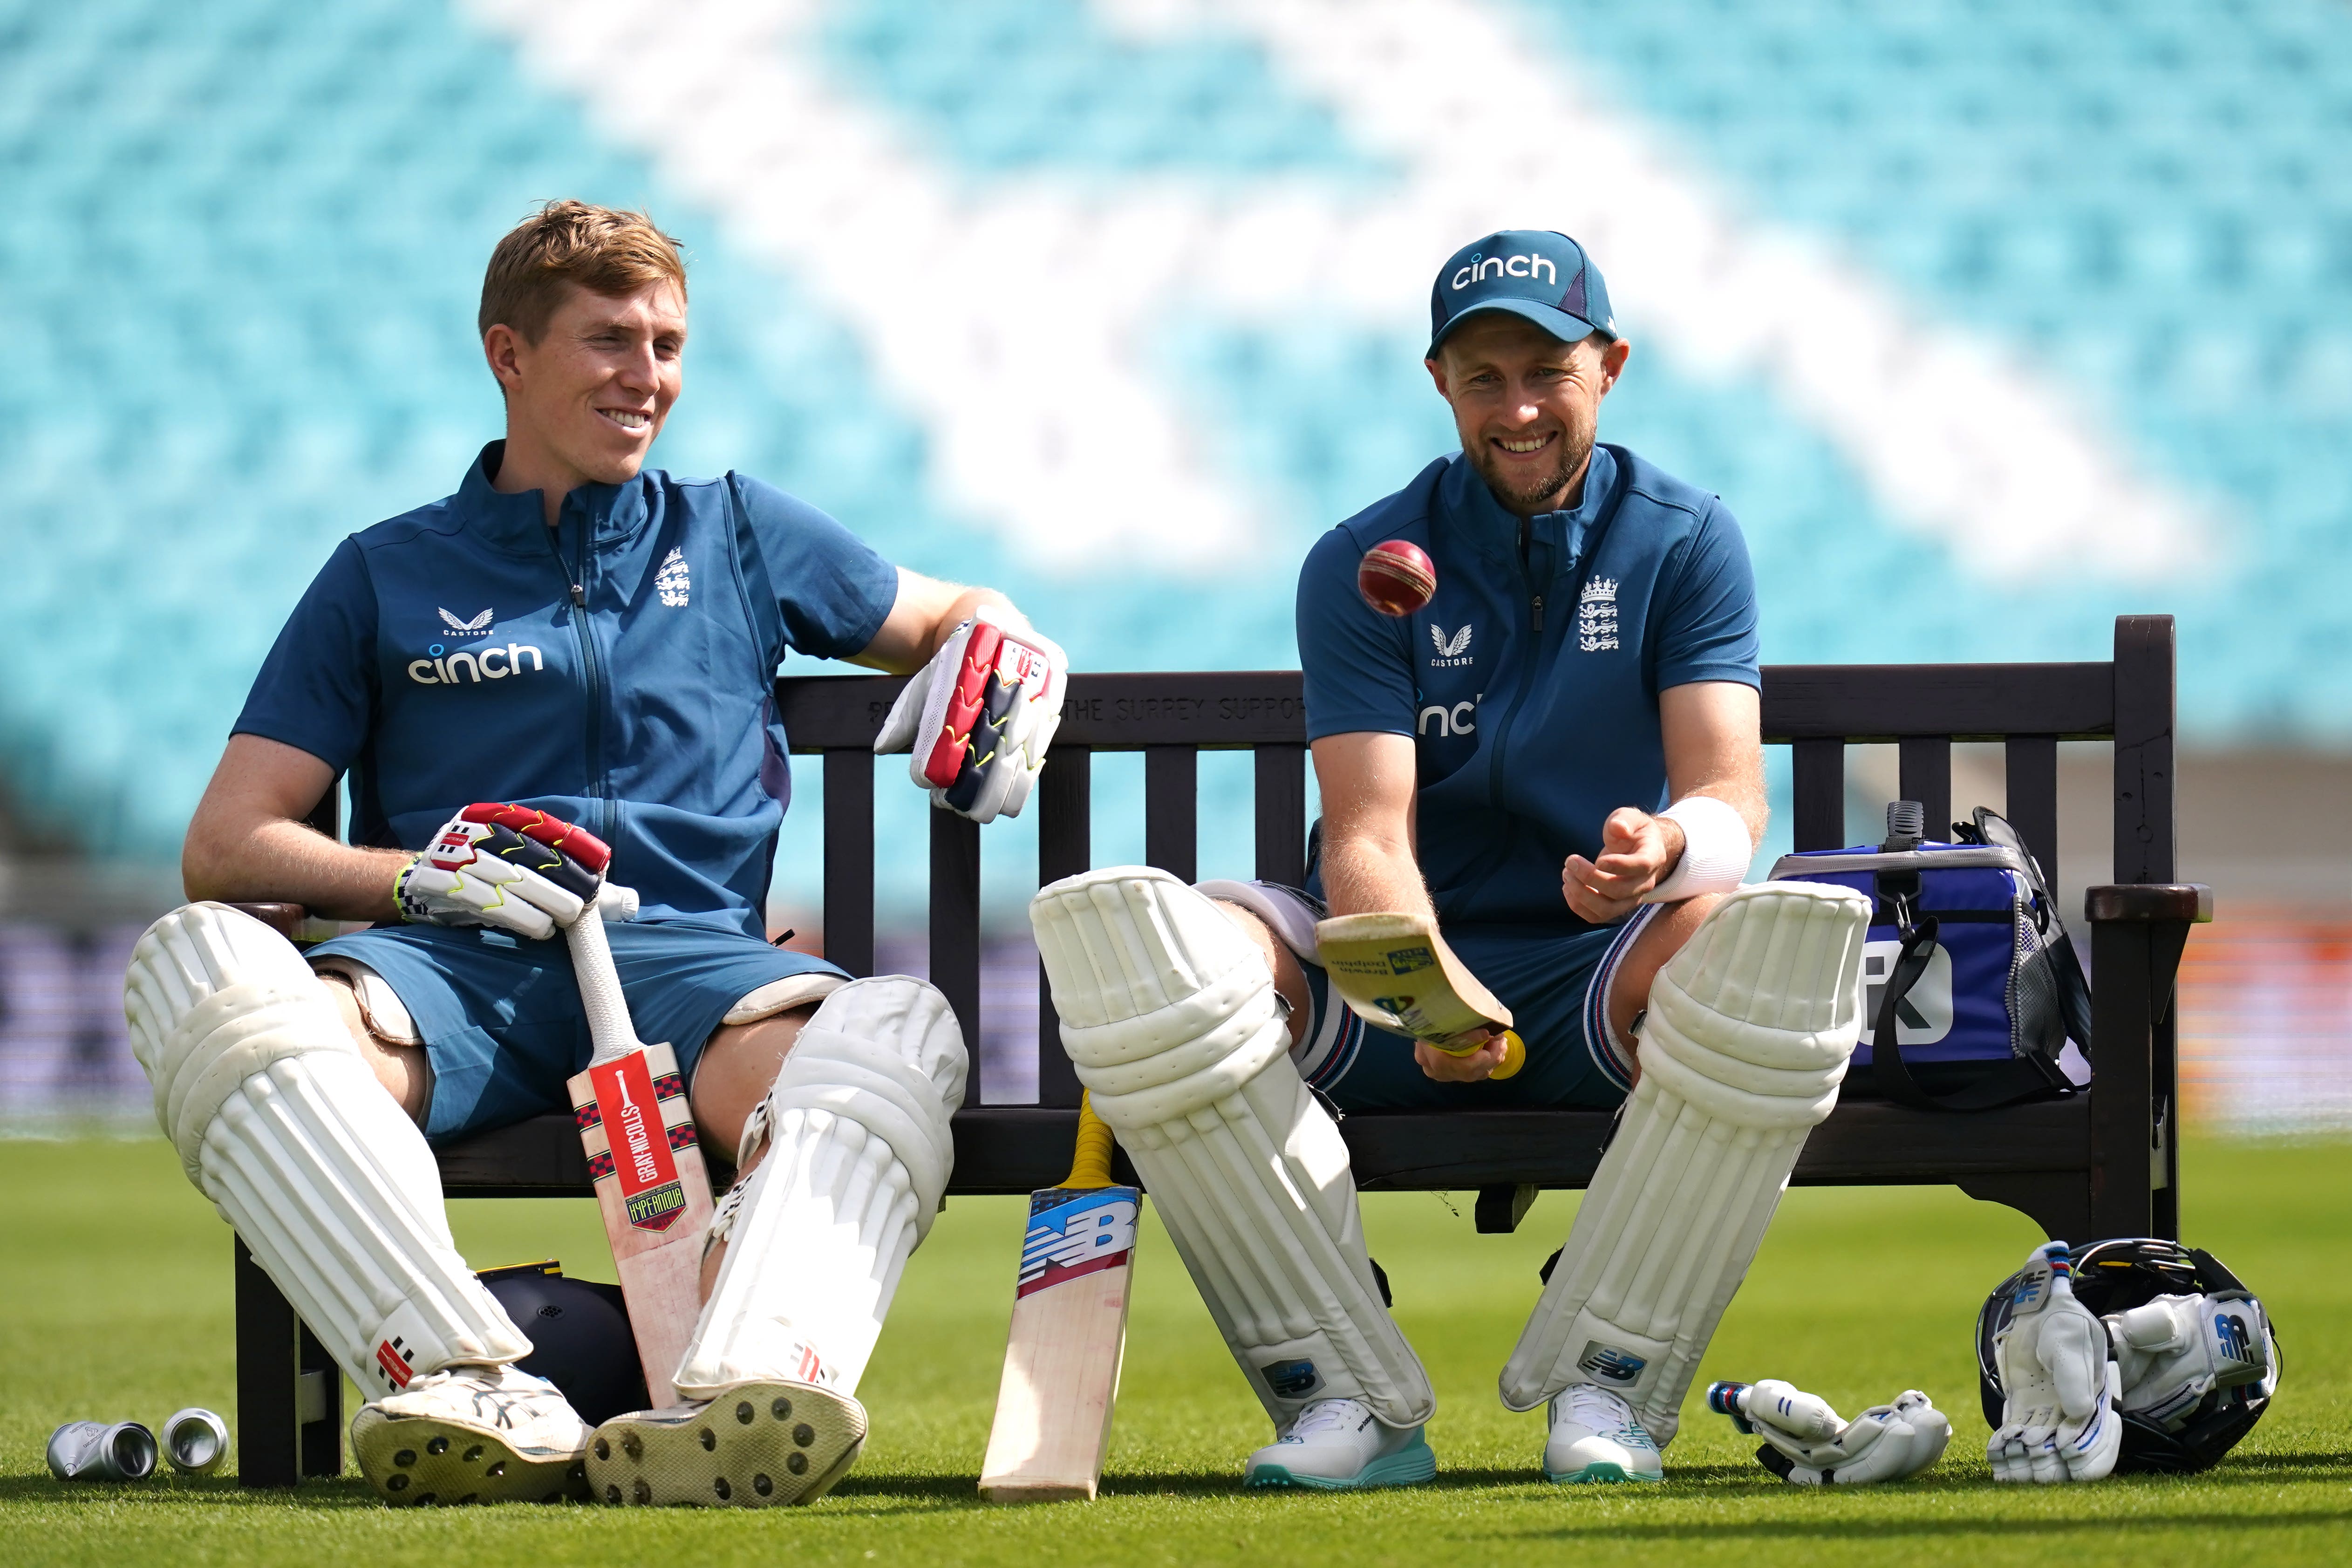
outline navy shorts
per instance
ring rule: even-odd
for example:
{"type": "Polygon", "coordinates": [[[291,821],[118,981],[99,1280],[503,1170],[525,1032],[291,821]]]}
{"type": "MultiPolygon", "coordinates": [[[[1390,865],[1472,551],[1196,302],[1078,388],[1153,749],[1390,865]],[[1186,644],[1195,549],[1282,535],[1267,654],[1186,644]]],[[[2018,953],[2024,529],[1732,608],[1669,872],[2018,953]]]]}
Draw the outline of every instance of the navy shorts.
{"type": "MultiPolygon", "coordinates": [[[[586,1067],[593,1047],[565,942],[537,941],[488,928],[417,924],[370,929],[310,949],[310,956],[344,955],[376,971],[407,1008],[425,1046],[435,1078],[425,1132],[434,1143],[452,1142],[544,1113],[572,1110],[566,1081],[586,1067]]],[[[845,973],[824,960],[772,946],[734,925],[667,917],[606,925],[617,973],[640,1039],[668,1043],[689,1082],[701,1048],[734,1004],[763,984],[803,973],[845,973]]]]}
{"type": "Polygon", "coordinates": [[[1292,1053],[1305,1079],[1344,1111],[1406,1109],[1615,1108],[1632,1086],[1632,1065],[1610,1043],[1601,1010],[1609,982],[1656,906],[1646,906],[1617,926],[1570,932],[1497,926],[1448,926],[1443,933],[1459,959],[1509,1008],[1527,1051],[1527,1064],[1510,1079],[1464,1084],[1432,1079],[1420,1069],[1411,1038],[1370,1026],[1332,995],[1322,970],[1306,964],[1315,1011],[1306,1044],[1292,1053]]]}

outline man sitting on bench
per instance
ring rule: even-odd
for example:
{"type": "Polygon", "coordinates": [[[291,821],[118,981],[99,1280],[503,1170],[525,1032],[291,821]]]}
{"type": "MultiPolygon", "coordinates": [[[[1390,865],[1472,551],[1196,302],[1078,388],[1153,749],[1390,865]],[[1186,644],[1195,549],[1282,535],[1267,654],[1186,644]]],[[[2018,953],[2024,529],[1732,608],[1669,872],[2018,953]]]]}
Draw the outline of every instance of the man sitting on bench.
{"type": "MultiPolygon", "coordinates": [[[[740,1174],[711,1227],[701,1316],[673,1381],[689,1402],[785,1382],[803,1450],[730,1491],[738,1505],[805,1500],[847,1468],[865,1427],[853,1396],[907,1259],[940,1205],[967,1067],[961,1031],[940,992],[906,976],[862,980],[765,941],[763,908],[790,777],[771,683],[787,650],[924,676],[910,684],[885,737],[903,747],[923,730],[914,768],[940,803],[982,822],[1025,801],[1060,708],[1066,665],[1002,598],[897,569],[826,515],[748,477],[688,482],[641,467],[681,387],[687,279],[677,246],[642,216],[560,201],[502,238],[488,265],[478,322],[508,421],[453,495],[345,539],[299,603],[262,669],[188,834],[184,870],[194,900],[298,900],[318,915],[377,923],[299,954],[282,936],[219,901],[196,901],[159,920],[137,945],[125,988],[133,1040],[184,1167],[368,1400],[352,1425],[359,1467],[388,1502],[531,1500],[576,1491],[591,1435],[554,1387],[515,1368],[532,1347],[454,1249],[430,1147],[544,1113],[571,1111],[566,1080],[587,1065],[592,1043],[561,926],[598,917],[604,867],[643,903],[609,943],[640,1037],[673,1045],[703,1142],[740,1174]],[[347,769],[356,820],[348,847],[299,820],[347,769]]],[[[736,1423],[620,1418],[611,1438],[660,1483],[636,1500],[722,1502],[736,1423]]]]}
{"type": "Polygon", "coordinates": [[[1041,890],[1032,912],[1066,1049],[1143,1179],[1279,1440],[1248,1458],[1246,1484],[1341,1489],[1425,1481],[1436,1466],[1423,1434],[1434,1397],[1364,1247],[1346,1148],[1318,1099],[1357,1109],[1628,1106],[1500,1385],[1511,1409],[1550,1404],[1543,1470],[1553,1480],[1654,1479],[1700,1356],[1757,1248],[1808,1130],[1828,1113],[1856,1037],[1866,899],[1811,883],[1738,888],[1765,823],[1753,579],[1737,524],[1717,499],[1595,437],[1600,405],[1628,363],[1600,274],[1576,242],[1554,232],[1506,232],[1465,247],[1436,278],[1428,370],[1453,411],[1463,449],[1322,539],[1300,574],[1297,633],[1323,822],[1308,889],[1216,882],[1193,889],[1146,867],[1087,872],[1041,890]],[[1435,565],[1435,596],[1402,620],[1375,610],[1358,591],[1366,550],[1394,539],[1420,547],[1435,565]]]}

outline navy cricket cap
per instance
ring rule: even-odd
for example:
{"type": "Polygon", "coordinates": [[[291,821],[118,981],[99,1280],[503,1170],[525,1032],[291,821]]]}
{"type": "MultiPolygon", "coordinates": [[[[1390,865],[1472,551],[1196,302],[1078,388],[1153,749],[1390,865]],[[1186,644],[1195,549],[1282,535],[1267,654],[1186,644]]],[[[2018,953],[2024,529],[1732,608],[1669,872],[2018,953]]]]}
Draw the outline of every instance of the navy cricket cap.
{"type": "Polygon", "coordinates": [[[1426,357],[1434,357],[1442,342],[1466,316],[1500,310],[1520,316],[1564,342],[1577,342],[1597,331],[1612,340],[1618,338],[1604,281],[1579,242],[1557,231],[1499,231],[1458,250],[1439,271],[1431,296],[1432,336],[1426,357]]]}

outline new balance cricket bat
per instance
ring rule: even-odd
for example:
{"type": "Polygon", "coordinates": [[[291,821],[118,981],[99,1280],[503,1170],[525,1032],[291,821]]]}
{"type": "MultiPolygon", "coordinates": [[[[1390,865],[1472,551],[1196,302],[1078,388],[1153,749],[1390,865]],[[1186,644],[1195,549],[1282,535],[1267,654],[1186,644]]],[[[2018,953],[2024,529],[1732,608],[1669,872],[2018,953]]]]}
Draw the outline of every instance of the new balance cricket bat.
{"type": "Polygon", "coordinates": [[[1505,1055],[1490,1077],[1498,1079],[1514,1076],[1525,1063],[1525,1045],[1511,1026],[1514,1016],[1454,955],[1429,917],[1405,913],[1366,913],[1326,919],[1317,925],[1318,946],[1327,974],[1353,1010],[1380,1027],[1409,1035],[1458,1057],[1482,1047],[1484,1037],[1458,1044],[1463,1036],[1496,1027],[1504,1029],[1505,1055]]]}
{"type": "Polygon", "coordinates": [[[1110,1183],[1111,1133],[1082,1100],[1074,1168],[1062,1184],[1034,1193],[1024,1245],[1000,1394],[980,1485],[982,1497],[1000,1503],[1095,1499],[1106,1455],[1122,1362],[1140,1190],[1110,1183]]]}
{"type": "Polygon", "coordinates": [[[656,1409],[677,1404],[673,1380],[699,1313],[698,1285],[703,1239],[714,1212],[709,1180],[683,1083],[669,1044],[643,1045],[635,1037],[598,911],[593,906],[567,930],[567,939],[593,1045],[590,1066],[567,1082],[598,1203],[610,1241],[650,1398],[656,1409]]]}

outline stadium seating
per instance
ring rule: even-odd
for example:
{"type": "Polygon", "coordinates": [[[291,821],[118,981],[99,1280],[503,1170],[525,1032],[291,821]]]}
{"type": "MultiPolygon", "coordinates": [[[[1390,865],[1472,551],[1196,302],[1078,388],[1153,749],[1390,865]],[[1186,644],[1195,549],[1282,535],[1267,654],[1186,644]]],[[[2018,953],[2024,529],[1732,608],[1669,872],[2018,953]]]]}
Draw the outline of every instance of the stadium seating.
{"type": "MultiPolygon", "coordinates": [[[[109,855],[168,859],[248,679],[289,605],[341,533],[449,489],[498,412],[470,331],[476,278],[491,239],[538,199],[566,193],[650,207],[688,242],[695,267],[693,378],[659,460],[689,473],[738,465],[809,496],[911,563],[1005,583],[1091,668],[1265,667],[1292,662],[1286,572],[1201,582],[1141,572],[1078,581],[1001,556],[929,464],[921,423],[881,388],[864,345],[813,296],[519,63],[506,39],[441,1],[0,4],[0,320],[13,374],[0,380],[0,576],[15,592],[0,627],[0,765],[11,797],[109,855]]],[[[2118,610],[2168,609],[2181,616],[2183,721],[2193,735],[2352,736],[2352,13],[2332,0],[1936,3],[1497,0],[1577,79],[1673,148],[1736,208],[1825,237],[1908,299],[2047,367],[2145,468],[2211,520],[2215,553],[2186,582],[1987,581],[1955,573],[1948,548],[1888,517],[1843,458],[1764,385],[1705,379],[1654,353],[1611,403],[1606,432],[1724,494],[1748,526],[1764,588],[1770,659],[2093,658],[2118,610]]],[[[1122,6],[1066,0],[838,0],[805,47],[834,86],[895,122],[950,181],[978,189],[1026,181],[1081,191],[1154,179],[1234,193],[1287,181],[1377,204],[1392,171],[1249,38],[1212,26],[1136,29],[1122,6]]],[[[1284,560],[1449,445],[1410,333],[1317,316],[1244,321],[1179,306],[1135,344],[1212,463],[1279,521],[1284,560]]]]}

